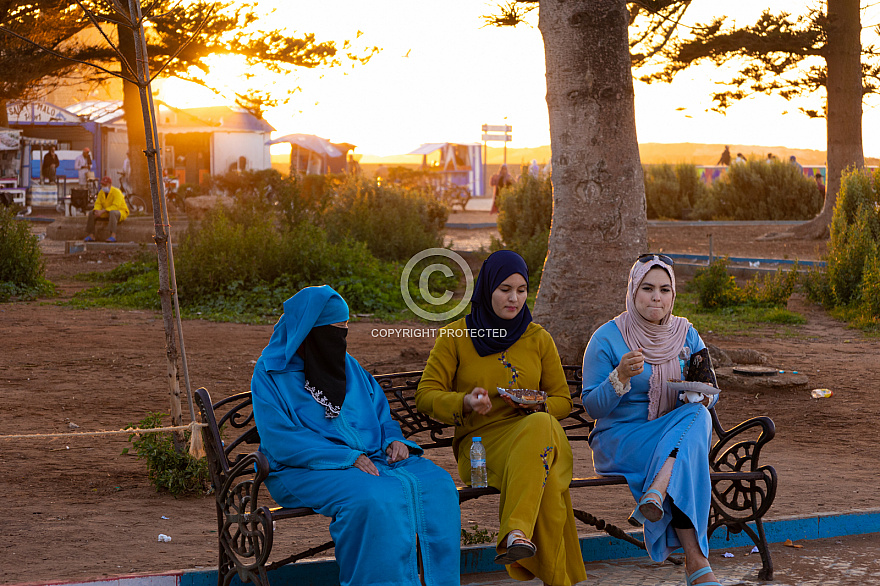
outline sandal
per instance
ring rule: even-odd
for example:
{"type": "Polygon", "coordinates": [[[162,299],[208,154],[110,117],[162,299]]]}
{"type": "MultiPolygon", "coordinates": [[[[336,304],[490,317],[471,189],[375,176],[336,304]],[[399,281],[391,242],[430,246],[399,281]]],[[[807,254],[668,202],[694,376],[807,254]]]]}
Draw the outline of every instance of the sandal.
{"type": "Polygon", "coordinates": [[[536,553],[536,548],[534,544],[526,538],[524,534],[518,530],[512,530],[508,535],[506,539],[506,545],[498,554],[494,560],[496,564],[504,565],[508,565],[522,559],[534,556],[536,553]]]}
{"type": "Polygon", "coordinates": [[[686,577],[686,582],[687,586],[722,586],[718,581],[703,582],[696,584],[693,583],[693,580],[713,572],[710,566],[706,566],[696,571],[692,574],[686,577]]]}
{"type": "Polygon", "coordinates": [[[83,241],[86,242],[93,242],[94,240],[94,238],[93,237],[89,235],[90,236],[86,236],[83,241]]]}
{"type": "Polygon", "coordinates": [[[649,489],[643,496],[634,510],[628,519],[629,524],[637,527],[644,525],[645,521],[658,522],[663,516],[663,507],[662,509],[663,498],[660,492],[654,489],[649,489]]]}

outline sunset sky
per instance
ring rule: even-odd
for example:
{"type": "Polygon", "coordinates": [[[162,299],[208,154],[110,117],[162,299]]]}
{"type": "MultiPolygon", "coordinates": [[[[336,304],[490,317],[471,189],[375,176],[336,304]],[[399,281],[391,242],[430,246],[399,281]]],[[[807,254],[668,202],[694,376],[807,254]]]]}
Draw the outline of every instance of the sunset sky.
{"type": "MultiPolygon", "coordinates": [[[[315,33],[319,40],[351,40],[355,48],[378,46],[383,49],[368,64],[302,72],[282,79],[263,78],[268,88],[301,87],[289,104],[270,111],[265,118],[282,134],[307,133],[358,145],[357,153],[377,155],[401,155],[426,142],[480,142],[481,124],[509,124],[513,126],[512,149],[550,144],[545,91],[543,48],[536,10],[530,15],[531,27],[483,28],[482,15],[493,12],[494,3],[477,0],[370,0],[324,0],[320,2],[297,0],[261,0],[260,10],[276,9],[271,22],[280,23],[292,32],[315,33]]],[[[820,98],[795,102],[764,96],[748,99],[730,109],[726,115],[705,111],[711,107],[712,81],[730,78],[713,66],[702,66],[681,73],[672,84],[635,84],[638,141],[748,144],[825,150],[825,120],[811,120],[797,111],[799,106],[820,107],[820,98]]],[[[174,105],[184,107],[230,102],[171,80],[162,84],[160,97],[174,105]]],[[[865,155],[880,156],[880,133],[868,129],[880,129],[880,99],[874,98],[865,104],[863,120],[865,155]]],[[[725,3],[729,14],[741,23],[752,23],[768,3],[747,0],[734,4],[725,3]]],[[[712,1],[697,0],[688,12],[688,23],[704,22],[712,16],[712,1]]],[[[233,63],[223,62],[213,81],[236,88],[235,74],[243,71],[233,63]]],[[[880,23],[880,3],[861,2],[875,5],[862,12],[862,26],[880,23]]],[[[804,1],[777,0],[773,7],[802,13],[804,1]]],[[[877,42],[873,30],[863,30],[863,43],[877,42]]]]}

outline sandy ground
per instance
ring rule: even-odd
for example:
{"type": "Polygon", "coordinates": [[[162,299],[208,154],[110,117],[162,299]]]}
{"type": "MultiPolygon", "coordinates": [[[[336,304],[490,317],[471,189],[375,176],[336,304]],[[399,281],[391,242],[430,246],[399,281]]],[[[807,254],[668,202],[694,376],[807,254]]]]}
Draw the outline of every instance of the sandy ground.
{"type": "MultiPolygon", "coordinates": [[[[103,436],[98,438],[0,439],[0,485],[7,513],[4,552],[0,557],[0,582],[85,579],[131,572],[154,572],[216,565],[216,522],[212,496],[177,498],[157,493],[149,486],[143,462],[121,452],[129,445],[125,436],[103,436]],[[172,536],[170,544],[157,542],[159,532],[172,536]]],[[[777,468],[780,483],[772,517],[879,507],[872,454],[876,451],[879,409],[875,394],[880,382],[876,341],[831,319],[820,308],[794,297],[790,306],[808,317],[807,325],[758,331],[745,336],[719,336],[704,332],[705,340],[724,349],[749,348],[765,353],[776,368],[808,375],[807,386],[759,390],[749,387],[726,387],[718,412],[726,428],[755,415],[771,415],[778,433],[761,458],[777,468]],[[809,388],[830,387],[835,393],[831,399],[811,400],[809,388]]],[[[80,431],[116,429],[140,420],[150,411],[168,412],[169,400],[164,381],[164,337],[161,316],[150,311],[78,310],[57,305],[54,299],[0,306],[0,374],[2,435],[71,432],[71,422],[80,431]]],[[[184,328],[193,386],[207,386],[215,400],[248,388],[253,363],[270,337],[271,327],[187,321],[184,328]]],[[[373,373],[421,368],[433,344],[430,339],[374,338],[370,332],[380,323],[354,322],[349,335],[349,351],[373,373]]],[[[763,243],[754,239],[770,229],[712,228],[715,253],[741,256],[798,255],[802,258],[817,258],[816,242],[763,243]]],[[[70,278],[76,273],[113,267],[126,255],[97,252],[66,256],[58,243],[46,242],[49,277],[61,286],[63,300],[86,285],[70,278]]],[[[623,524],[632,504],[624,487],[575,491],[574,504],[614,523],[623,524]]],[[[701,252],[706,228],[648,228],[652,247],[670,252],[701,252]]],[[[322,543],[328,521],[315,518],[280,526],[274,550],[279,557],[292,546],[322,543]]],[[[497,498],[485,498],[463,506],[462,523],[490,529],[497,527],[497,498]]],[[[585,442],[575,444],[575,476],[592,475],[591,455],[585,442]]],[[[450,453],[430,454],[458,479],[450,453]]],[[[490,231],[465,231],[482,239],[490,231]]]]}

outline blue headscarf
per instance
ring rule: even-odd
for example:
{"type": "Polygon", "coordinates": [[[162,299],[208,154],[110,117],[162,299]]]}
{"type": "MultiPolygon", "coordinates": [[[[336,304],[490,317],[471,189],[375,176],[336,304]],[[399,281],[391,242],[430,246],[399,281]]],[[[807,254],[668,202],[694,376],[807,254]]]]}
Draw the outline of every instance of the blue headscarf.
{"type": "Polygon", "coordinates": [[[345,339],[348,330],[330,325],[348,320],[349,312],[347,304],[338,293],[328,286],[305,288],[284,303],[284,313],[276,324],[273,334],[262,355],[262,361],[267,372],[285,372],[302,371],[304,376],[304,387],[318,403],[325,407],[326,417],[334,418],[340,413],[347,391],[346,368],[347,356],[345,339]]]}
{"type": "Polygon", "coordinates": [[[313,328],[349,320],[349,308],[344,299],[329,285],[306,287],[283,303],[284,312],[274,327],[274,332],[262,355],[267,372],[277,372],[302,369],[302,363],[300,359],[295,360],[297,351],[313,328]]]}
{"type": "Polygon", "coordinates": [[[521,274],[528,284],[529,279],[527,266],[523,258],[514,251],[502,250],[493,253],[484,261],[476,282],[472,299],[471,313],[465,317],[468,330],[506,330],[506,337],[470,337],[477,352],[481,357],[505,351],[517,341],[526,330],[533,318],[526,303],[517,316],[509,320],[499,317],[492,308],[492,294],[508,278],[514,274],[521,274]]]}

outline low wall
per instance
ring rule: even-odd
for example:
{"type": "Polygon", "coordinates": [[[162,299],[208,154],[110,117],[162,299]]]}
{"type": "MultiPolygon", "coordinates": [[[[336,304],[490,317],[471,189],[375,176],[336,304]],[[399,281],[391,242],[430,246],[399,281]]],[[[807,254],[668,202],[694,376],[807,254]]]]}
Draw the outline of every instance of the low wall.
{"type": "MultiPolygon", "coordinates": [[[[144,217],[130,217],[117,225],[117,242],[154,243],[155,226],[153,217],[142,216],[144,217]]],[[[86,226],[87,218],[82,216],[60,218],[47,226],[46,235],[47,239],[62,241],[82,240],[86,235],[86,226]]],[[[176,241],[188,227],[188,220],[184,217],[181,218],[170,218],[172,242],[176,241]]],[[[106,221],[97,221],[96,226],[96,238],[100,241],[106,240],[109,235],[108,225],[106,221]]]]}

